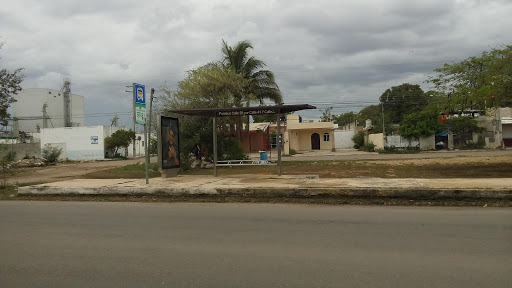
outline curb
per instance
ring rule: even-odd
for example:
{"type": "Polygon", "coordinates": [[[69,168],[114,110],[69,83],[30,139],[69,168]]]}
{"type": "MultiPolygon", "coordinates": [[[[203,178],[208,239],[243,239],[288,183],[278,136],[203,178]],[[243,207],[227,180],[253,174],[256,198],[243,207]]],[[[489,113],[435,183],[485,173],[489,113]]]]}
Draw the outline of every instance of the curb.
{"type": "Polygon", "coordinates": [[[278,197],[301,198],[321,197],[334,198],[343,197],[380,198],[430,199],[481,199],[512,200],[512,189],[464,189],[456,188],[450,189],[416,188],[360,188],[338,187],[325,188],[323,187],[299,187],[289,188],[285,187],[279,188],[266,187],[250,188],[232,188],[184,187],[121,187],[113,186],[91,187],[57,187],[48,185],[25,186],[18,188],[18,195],[23,196],[145,196],[210,196],[229,197],[233,196],[244,197],[260,197],[273,198],[278,197]]]}

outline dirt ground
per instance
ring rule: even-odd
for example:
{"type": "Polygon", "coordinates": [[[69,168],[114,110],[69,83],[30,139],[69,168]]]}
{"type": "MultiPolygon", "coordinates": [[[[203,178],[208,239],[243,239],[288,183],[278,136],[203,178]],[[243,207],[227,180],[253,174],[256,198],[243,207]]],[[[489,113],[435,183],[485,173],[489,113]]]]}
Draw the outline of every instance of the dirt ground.
{"type": "MultiPolygon", "coordinates": [[[[27,168],[20,169],[18,173],[16,173],[8,178],[8,184],[12,185],[16,184],[20,185],[46,183],[82,178],[85,175],[92,172],[113,168],[120,167],[127,165],[141,163],[145,163],[145,158],[134,158],[136,159],[118,160],[92,161],[88,161],[72,163],[60,163],[54,166],[27,168]]],[[[156,157],[152,157],[151,162],[156,162],[156,157]]]]}
{"type": "MultiPolygon", "coordinates": [[[[283,175],[304,174],[315,174],[321,177],[330,178],[378,177],[387,178],[488,178],[495,178],[512,177],[512,149],[491,151],[458,151],[438,153],[424,152],[417,154],[403,154],[397,155],[370,153],[366,153],[358,151],[318,152],[311,152],[292,157],[283,157],[283,175]]],[[[82,178],[92,178],[87,174],[108,169],[133,164],[144,163],[144,157],[126,160],[82,162],[37,168],[25,168],[8,178],[8,183],[21,185],[45,183],[82,178]]],[[[234,174],[275,174],[276,166],[265,167],[261,166],[230,168],[226,167],[219,170],[219,176],[234,174]]],[[[202,169],[185,174],[206,174],[211,175],[211,170],[202,169]]],[[[156,162],[156,157],[152,157],[151,162],[156,162]]]]}

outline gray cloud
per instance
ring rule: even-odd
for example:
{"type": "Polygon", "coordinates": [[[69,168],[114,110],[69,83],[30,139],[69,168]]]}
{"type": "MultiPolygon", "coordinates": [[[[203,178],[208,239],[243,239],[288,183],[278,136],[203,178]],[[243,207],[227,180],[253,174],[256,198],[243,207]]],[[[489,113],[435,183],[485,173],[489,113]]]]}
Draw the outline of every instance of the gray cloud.
{"type": "MultiPolygon", "coordinates": [[[[501,44],[509,44],[507,27],[512,27],[512,21],[508,14],[512,9],[510,1],[474,1],[452,0],[408,1],[404,0],[382,1],[371,0],[351,1],[223,1],[219,0],[165,1],[66,1],[4,0],[0,8],[0,17],[2,24],[1,41],[6,43],[0,52],[3,66],[9,68],[26,67],[24,88],[41,87],[60,89],[64,77],[72,78],[72,92],[85,96],[86,124],[109,124],[114,112],[122,112],[121,123],[130,126],[131,98],[124,87],[136,81],[158,89],[163,85],[173,88],[186,76],[186,71],[219,59],[222,38],[232,45],[241,40],[250,40],[254,46],[253,54],[267,63],[270,70],[274,71],[286,103],[314,103],[321,109],[333,105],[335,113],[354,111],[377,101],[382,92],[391,86],[407,82],[428,87],[424,80],[445,62],[461,60],[471,56],[476,56],[501,44]]],[[[306,119],[318,118],[321,113],[317,111],[303,111],[306,119]]]]}

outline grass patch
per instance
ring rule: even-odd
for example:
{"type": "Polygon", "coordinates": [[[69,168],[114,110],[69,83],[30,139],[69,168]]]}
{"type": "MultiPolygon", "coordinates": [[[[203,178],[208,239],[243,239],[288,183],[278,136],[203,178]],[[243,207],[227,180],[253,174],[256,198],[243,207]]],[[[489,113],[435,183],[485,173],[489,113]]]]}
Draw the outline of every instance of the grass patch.
{"type": "Polygon", "coordinates": [[[5,187],[0,189],[0,200],[5,200],[16,199],[17,195],[18,195],[16,186],[7,186],[5,187]]]}
{"type": "MultiPolygon", "coordinates": [[[[318,175],[322,178],[347,178],[368,177],[391,178],[488,178],[509,178],[512,173],[512,166],[507,162],[499,163],[488,163],[484,161],[473,163],[451,163],[447,161],[443,164],[435,162],[420,165],[412,164],[398,165],[389,163],[385,160],[379,161],[286,161],[282,162],[282,175],[298,175],[311,174],[318,175]]],[[[268,175],[277,174],[278,166],[235,166],[231,167],[218,167],[218,172],[219,176],[228,175],[251,174],[264,174],[268,175]]],[[[180,175],[213,175],[213,169],[199,169],[197,170],[180,172],[180,175]]]]}
{"type": "MultiPolygon", "coordinates": [[[[90,179],[112,179],[129,178],[140,179],[145,178],[145,164],[133,164],[120,167],[97,171],[84,175],[83,178],[90,179]]],[[[159,177],[162,175],[158,170],[158,165],[154,163],[149,164],[148,172],[149,178],[159,177]]]]}
{"type": "Polygon", "coordinates": [[[379,149],[378,152],[380,154],[416,154],[421,152],[421,150],[417,149],[403,149],[393,148],[395,147],[390,148],[386,147],[385,149],[379,149]]]}

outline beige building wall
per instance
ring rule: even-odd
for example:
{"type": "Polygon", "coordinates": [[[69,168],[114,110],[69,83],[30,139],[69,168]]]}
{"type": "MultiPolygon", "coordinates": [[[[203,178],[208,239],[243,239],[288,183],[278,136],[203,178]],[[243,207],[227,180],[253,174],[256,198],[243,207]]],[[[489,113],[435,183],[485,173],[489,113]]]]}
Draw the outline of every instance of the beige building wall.
{"type": "Polygon", "coordinates": [[[425,136],[420,137],[419,141],[420,143],[420,150],[435,150],[435,135],[430,135],[432,136],[423,137],[425,136]]]}
{"type": "Polygon", "coordinates": [[[320,138],[320,150],[332,150],[334,141],[333,130],[325,129],[309,129],[305,130],[301,129],[302,130],[288,130],[289,144],[289,148],[298,151],[307,151],[312,150],[312,143],[311,138],[314,133],[318,133],[320,138]],[[328,141],[324,141],[324,134],[328,134],[328,141]]]}
{"type": "Polygon", "coordinates": [[[385,144],[384,137],[383,133],[377,133],[375,134],[369,134],[368,141],[369,142],[373,143],[375,145],[375,149],[384,149],[385,144]]]}
{"type": "Polygon", "coordinates": [[[284,151],[287,155],[291,149],[298,151],[308,151],[312,150],[312,140],[311,138],[314,133],[318,133],[320,140],[320,150],[328,150],[332,151],[335,149],[334,142],[334,124],[331,122],[317,122],[299,123],[299,115],[293,114],[287,115],[286,131],[283,135],[284,145],[284,151]],[[324,134],[329,136],[324,138],[324,134]]]}

